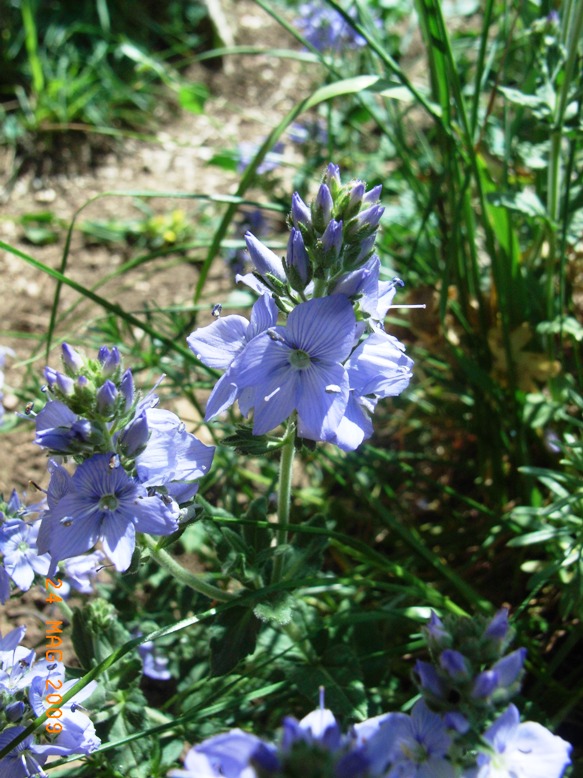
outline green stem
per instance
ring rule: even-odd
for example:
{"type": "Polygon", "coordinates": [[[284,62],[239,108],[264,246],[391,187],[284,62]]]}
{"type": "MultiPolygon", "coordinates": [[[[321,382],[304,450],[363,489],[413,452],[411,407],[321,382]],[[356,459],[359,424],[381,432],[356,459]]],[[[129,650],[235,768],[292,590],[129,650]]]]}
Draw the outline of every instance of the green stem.
{"type": "Polygon", "coordinates": [[[328,283],[327,279],[314,279],[313,297],[322,297],[326,295],[327,287],[327,283],[328,283]]]}
{"type": "MultiPolygon", "coordinates": [[[[282,448],[280,463],[278,497],[278,528],[276,538],[276,547],[275,551],[288,542],[288,531],[287,527],[289,523],[294,456],[295,452],[295,423],[291,422],[289,427],[285,443],[282,448]]],[[[281,581],[283,569],[283,554],[276,552],[272,572],[272,584],[281,581]]]]}
{"type": "Polygon", "coordinates": [[[156,541],[147,535],[142,535],[143,543],[149,550],[152,556],[158,564],[170,573],[176,580],[197,592],[213,599],[225,602],[233,599],[234,595],[224,591],[211,584],[207,583],[198,576],[186,570],[167,552],[164,549],[158,548],[156,541]]]}

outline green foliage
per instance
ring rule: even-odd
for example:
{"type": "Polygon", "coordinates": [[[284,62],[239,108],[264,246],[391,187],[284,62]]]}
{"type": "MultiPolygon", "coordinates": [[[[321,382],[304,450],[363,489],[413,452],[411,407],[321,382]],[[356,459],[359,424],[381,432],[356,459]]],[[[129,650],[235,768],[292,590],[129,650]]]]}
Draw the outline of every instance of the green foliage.
{"type": "Polygon", "coordinates": [[[174,91],[181,106],[197,113],[201,111],[207,95],[203,85],[185,82],[179,71],[185,64],[185,56],[200,46],[204,39],[201,24],[206,15],[205,4],[194,0],[167,3],[162,7],[153,3],[139,4],[140,25],[135,25],[136,3],[132,0],[113,3],[89,0],[73,3],[68,0],[56,0],[46,3],[35,0],[5,0],[0,18],[0,126],[0,141],[23,144],[27,135],[83,128],[86,132],[93,128],[105,133],[114,133],[117,128],[147,127],[161,96],[170,105],[170,96],[174,91]]]}

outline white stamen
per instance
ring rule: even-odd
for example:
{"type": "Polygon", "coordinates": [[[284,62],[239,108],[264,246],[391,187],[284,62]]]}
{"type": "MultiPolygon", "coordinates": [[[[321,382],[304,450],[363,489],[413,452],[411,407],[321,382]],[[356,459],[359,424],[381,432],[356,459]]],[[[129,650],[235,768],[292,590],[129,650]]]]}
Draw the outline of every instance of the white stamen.
{"type": "Polygon", "coordinates": [[[280,391],[281,387],[277,387],[273,392],[268,395],[264,396],[264,401],[267,402],[269,401],[280,391]]]}

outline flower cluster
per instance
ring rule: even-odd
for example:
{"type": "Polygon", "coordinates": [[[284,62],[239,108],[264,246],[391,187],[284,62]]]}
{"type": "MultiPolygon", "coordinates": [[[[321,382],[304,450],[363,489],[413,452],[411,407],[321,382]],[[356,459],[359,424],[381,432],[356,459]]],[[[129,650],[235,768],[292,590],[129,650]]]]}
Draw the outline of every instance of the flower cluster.
{"type": "Polygon", "coordinates": [[[325,709],[322,690],[319,708],[300,721],[290,717],[284,719],[279,743],[273,744],[238,729],[209,738],[189,751],[182,769],[170,771],[169,778],[277,778],[520,778],[561,778],[570,761],[571,745],[538,723],[529,721],[521,723],[518,709],[506,701],[518,687],[524,654],[522,650],[503,656],[512,636],[506,611],[501,611],[489,620],[449,617],[442,621],[434,614],[425,629],[425,635],[434,658],[443,671],[430,675],[431,665],[417,666],[417,676],[422,679],[422,698],[415,703],[410,713],[396,712],[385,713],[354,725],[344,734],[330,710],[325,709]],[[494,666],[470,680],[461,676],[459,668],[464,667],[469,677],[471,666],[496,659],[494,666]],[[455,647],[463,635],[468,639],[464,657],[455,647]]]}
{"type": "Polygon", "coordinates": [[[46,367],[48,403],[35,417],[37,444],[47,449],[55,458],[49,462],[51,477],[47,492],[47,509],[43,512],[37,541],[39,553],[50,553],[52,574],[58,562],[84,553],[101,541],[105,553],[119,572],[129,568],[136,543],[136,532],[167,536],[178,529],[179,521],[198,489],[198,481],[210,468],[214,451],[187,432],[184,425],[174,413],[158,408],[158,397],[152,392],[142,398],[135,390],[131,371],[123,369],[118,349],[101,348],[96,359],[88,359],[65,343],[62,347],[63,372],[46,367]],[[63,463],[71,459],[78,463],[72,475],[63,463]]]}
{"type": "Polygon", "coordinates": [[[301,4],[298,9],[298,16],[295,21],[295,25],[309,44],[319,51],[338,50],[366,46],[366,40],[354,30],[352,26],[334,9],[323,6],[321,0],[313,0],[301,4]]]}
{"type": "Polygon", "coordinates": [[[169,778],[305,778],[494,778],[526,776],[530,778],[560,778],[570,761],[571,745],[534,721],[520,723],[517,709],[512,705],[485,731],[479,751],[459,758],[455,737],[442,716],[431,711],[423,701],[418,701],[409,714],[397,712],[384,714],[355,725],[344,734],[331,711],[321,707],[299,721],[291,717],[283,720],[281,737],[277,745],[238,729],[212,737],[191,749],[185,757],[184,768],[170,771],[169,778]]]}
{"type": "Polygon", "coordinates": [[[374,254],[374,244],[383,209],[379,201],[381,186],[368,190],[361,180],[342,186],[338,167],[331,164],[326,170],[314,201],[309,207],[296,192],[293,196],[290,218],[290,235],[285,258],[280,258],[249,232],[244,236],[255,271],[237,278],[260,295],[248,319],[231,314],[193,332],[187,342],[197,357],[207,366],[224,370],[209,399],[205,415],[209,421],[238,401],[243,415],[254,412],[253,434],[263,435],[295,415],[299,436],[310,440],[331,442],[346,450],[353,450],[372,435],[371,415],[380,399],[400,394],[410,382],[412,363],[398,340],[384,331],[383,322],[401,280],[381,281],[379,257],[374,254]],[[280,315],[286,323],[277,324],[280,315]]]}
{"type": "Polygon", "coordinates": [[[416,661],[414,676],[423,697],[432,709],[442,711],[454,728],[462,734],[471,729],[479,729],[495,710],[506,705],[520,690],[526,651],[523,647],[506,653],[514,635],[508,620],[508,610],[502,609],[491,618],[477,616],[473,619],[445,616],[443,622],[434,612],[424,630],[431,656],[433,662],[416,661]]]}
{"type": "MultiPolygon", "coordinates": [[[[64,667],[61,661],[51,661],[52,657],[36,660],[35,652],[20,645],[26,627],[17,627],[0,640],[0,749],[4,749],[14,740],[39,716],[48,711],[49,715],[44,728],[25,738],[0,760],[0,776],[8,778],[28,778],[32,776],[47,776],[42,767],[49,756],[87,755],[98,748],[100,743],[93,724],[80,705],[98,688],[94,680],[65,704],[61,700],[77,681],[64,681],[64,667]]],[[[61,652],[53,651],[46,654],[56,654],[61,652]]]]}

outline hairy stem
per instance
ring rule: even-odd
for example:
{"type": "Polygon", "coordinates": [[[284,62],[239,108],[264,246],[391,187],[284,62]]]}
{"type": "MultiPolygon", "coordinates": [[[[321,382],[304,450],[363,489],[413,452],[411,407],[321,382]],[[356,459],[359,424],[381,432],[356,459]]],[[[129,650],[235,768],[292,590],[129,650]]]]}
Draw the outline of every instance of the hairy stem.
{"type": "MultiPolygon", "coordinates": [[[[288,537],[288,531],[287,527],[289,523],[294,456],[295,452],[295,424],[291,423],[288,431],[286,441],[282,448],[280,464],[278,491],[278,521],[279,525],[276,537],[276,550],[287,543],[288,537]]],[[[283,555],[276,553],[272,572],[272,583],[276,583],[281,580],[283,569],[283,555]]]]}

